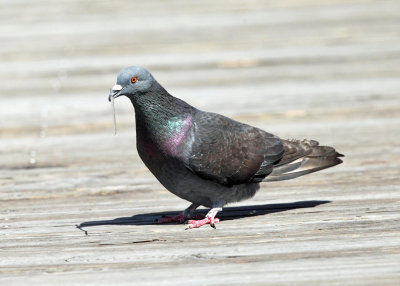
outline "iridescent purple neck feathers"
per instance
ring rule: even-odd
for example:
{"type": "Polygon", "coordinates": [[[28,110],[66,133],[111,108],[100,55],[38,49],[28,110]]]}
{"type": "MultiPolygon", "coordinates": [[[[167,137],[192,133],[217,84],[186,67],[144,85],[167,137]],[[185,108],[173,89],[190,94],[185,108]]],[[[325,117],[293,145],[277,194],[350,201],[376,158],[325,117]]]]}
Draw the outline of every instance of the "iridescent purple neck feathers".
{"type": "Polygon", "coordinates": [[[131,98],[132,102],[135,108],[138,149],[141,149],[147,156],[158,157],[173,157],[177,155],[179,151],[179,145],[183,143],[188,132],[192,126],[193,116],[197,110],[185,102],[168,94],[165,90],[158,89],[157,93],[153,92],[142,95],[140,98],[131,98]]]}
{"type": "Polygon", "coordinates": [[[168,120],[167,130],[165,140],[162,144],[164,149],[169,153],[174,156],[178,154],[178,147],[182,141],[186,136],[188,131],[192,125],[192,119],[193,119],[192,115],[188,114],[185,118],[181,118],[175,117],[168,120]]]}
{"type": "Polygon", "coordinates": [[[160,159],[163,157],[174,157],[179,154],[179,147],[184,141],[193,123],[193,117],[190,113],[183,116],[179,116],[170,118],[164,122],[166,124],[150,125],[146,125],[146,129],[141,126],[137,126],[137,144],[139,150],[144,152],[147,156],[160,159]]]}

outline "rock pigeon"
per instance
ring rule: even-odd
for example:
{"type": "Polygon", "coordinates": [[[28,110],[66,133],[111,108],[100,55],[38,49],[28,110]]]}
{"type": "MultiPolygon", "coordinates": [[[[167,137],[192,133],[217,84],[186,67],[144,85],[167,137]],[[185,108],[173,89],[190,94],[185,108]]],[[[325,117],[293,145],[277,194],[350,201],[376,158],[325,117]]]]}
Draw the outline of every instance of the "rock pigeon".
{"type": "Polygon", "coordinates": [[[261,182],[277,181],[291,179],[340,164],[344,155],[337,153],[333,147],[321,146],[314,140],[285,140],[260,129],[231,119],[219,114],[202,111],[169,94],[145,68],[132,66],[121,70],[117,78],[117,83],[110,90],[109,101],[123,95],[127,96],[131,101],[135,110],[137,145],[138,154],[148,168],[165,188],[182,199],[189,201],[191,205],[178,216],[169,216],[158,219],[158,223],[179,222],[188,222],[187,228],[196,228],[208,224],[215,228],[215,223],[220,221],[215,216],[226,204],[241,201],[253,197],[258,190],[261,182]],[[194,215],[194,210],[201,205],[211,209],[203,219],[194,215]]]}

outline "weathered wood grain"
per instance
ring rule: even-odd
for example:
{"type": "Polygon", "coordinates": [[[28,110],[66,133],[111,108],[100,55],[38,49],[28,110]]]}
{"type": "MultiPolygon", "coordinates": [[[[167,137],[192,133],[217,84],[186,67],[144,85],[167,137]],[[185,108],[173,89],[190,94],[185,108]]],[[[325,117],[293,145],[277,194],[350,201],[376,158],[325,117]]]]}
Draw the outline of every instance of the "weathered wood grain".
{"type": "Polygon", "coordinates": [[[19,1],[3,0],[0,5],[0,285],[283,285],[400,285],[400,4],[397,0],[377,1],[362,0],[322,1],[148,1],[19,1]],[[207,227],[185,232],[183,224],[155,225],[152,220],[165,213],[177,213],[189,204],[164,190],[143,165],[136,153],[133,110],[128,100],[121,98],[116,103],[119,134],[113,137],[111,111],[106,97],[119,69],[127,65],[146,66],[171,93],[202,109],[218,112],[267,130],[284,138],[310,138],[335,147],[347,156],[343,165],[291,181],[265,184],[255,198],[229,207],[220,216],[222,221],[216,230],[207,227]]]}

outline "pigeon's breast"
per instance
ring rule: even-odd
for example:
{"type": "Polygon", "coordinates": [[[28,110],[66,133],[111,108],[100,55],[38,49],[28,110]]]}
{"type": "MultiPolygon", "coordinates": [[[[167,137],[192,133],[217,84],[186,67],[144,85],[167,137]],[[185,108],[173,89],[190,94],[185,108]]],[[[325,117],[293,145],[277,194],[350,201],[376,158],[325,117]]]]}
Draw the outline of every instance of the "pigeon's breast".
{"type": "Polygon", "coordinates": [[[193,118],[191,114],[187,114],[177,117],[172,117],[162,122],[149,126],[145,129],[141,129],[137,130],[137,145],[139,154],[145,162],[148,160],[163,160],[169,157],[176,157],[182,150],[182,146],[186,146],[188,134],[193,124],[193,118]]]}
{"type": "Polygon", "coordinates": [[[173,118],[169,119],[166,126],[164,131],[165,133],[161,142],[161,146],[164,151],[170,155],[174,156],[178,155],[179,149],[178,147],[186,140],[187,134],[191,127],[193,123],[192,116],[189,114],[182,118],[173,118]]]}

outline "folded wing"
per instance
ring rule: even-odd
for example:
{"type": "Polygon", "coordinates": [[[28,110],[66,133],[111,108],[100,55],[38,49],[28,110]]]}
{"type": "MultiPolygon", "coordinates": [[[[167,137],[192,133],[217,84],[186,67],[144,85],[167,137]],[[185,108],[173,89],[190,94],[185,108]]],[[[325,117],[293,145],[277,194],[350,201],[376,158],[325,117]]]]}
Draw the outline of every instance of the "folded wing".
{"type": "Polygon", "coordinates": [[[273,171],[274,163],[282,159],[284,148],[280,139],[276,136],[259,129],[233,120],[218,114],[201,112],[195,114],[193,129],[191,132],[192,140],[191,148],[188,156],[185,162],[187,168],[198,175],[206,179],[212,180],[227,186],[246,183],[253,183],[260,182],[273,171]]]}

